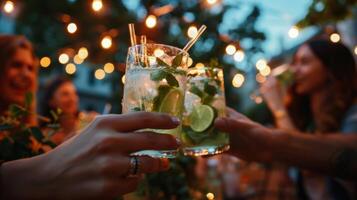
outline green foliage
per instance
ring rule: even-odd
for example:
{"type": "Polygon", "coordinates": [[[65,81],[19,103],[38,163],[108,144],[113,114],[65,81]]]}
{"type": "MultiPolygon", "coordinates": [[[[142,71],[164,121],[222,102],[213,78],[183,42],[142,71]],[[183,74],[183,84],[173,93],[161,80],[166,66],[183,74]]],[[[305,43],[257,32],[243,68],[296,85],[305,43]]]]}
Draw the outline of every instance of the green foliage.
{"type": "Polygon", "coordinates": [[[30,126],[23,121],[27,118],[32,115],[36,115],[35,113],[31,113],[29,109],[32,103],[33,99],[33,94],[27,93],[25,99],[25,108],[18,105],[11,105],[9,108],[9,116],[0,116],[0,137],[1,135],[0,144],[0,160],[8,161],[17,159],[30,157],[38,155],[44,152],[45,148],[49,149],[55,147],[55,144],[50,141],[48,136],[42,133],[41,129],[38,127],[30,126]]]}

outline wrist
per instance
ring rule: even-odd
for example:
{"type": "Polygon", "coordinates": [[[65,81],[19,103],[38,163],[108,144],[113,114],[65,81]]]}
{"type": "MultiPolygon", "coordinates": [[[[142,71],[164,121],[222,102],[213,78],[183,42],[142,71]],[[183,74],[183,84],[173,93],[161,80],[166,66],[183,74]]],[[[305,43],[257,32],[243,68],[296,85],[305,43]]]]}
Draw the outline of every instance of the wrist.
{"type": "Polygon", "coordinates": [[[290,134],[286,133],[281,130],[277,129],[271,129],[271,138],[269,143],[269,147],[271,154],[271,161],[278,162],[280,162],[284,160],[283,158],[284,154],[285,145],[288,145],[289,138],[290,134]]]}
{"type": "Polygon", "coordinates": [[[1,199],[19,199],[46,198],[46,185],[43,180],[48,175],[42,170],[43,165],[45,165],[45,162],[43,162],[44,156],[37,156],[32,158],[22,159],[16,160],[3,163],[0,169],[1,177],[0,183],[1,191],[1,199]]]}

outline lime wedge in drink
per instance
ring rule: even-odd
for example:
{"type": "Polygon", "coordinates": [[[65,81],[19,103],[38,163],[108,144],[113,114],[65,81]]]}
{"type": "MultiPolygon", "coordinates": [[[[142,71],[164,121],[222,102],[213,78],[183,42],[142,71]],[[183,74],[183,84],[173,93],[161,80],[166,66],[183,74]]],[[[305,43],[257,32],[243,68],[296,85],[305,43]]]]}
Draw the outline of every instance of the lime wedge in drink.
{"type": "Polygon", "coordinates": [[[163,113],[167,113],[174,116],[180,116],[182,112],[183,108],[183,100],[184,96],[182,91],[179,89],[171,89],[166,95],[163,99],[159,108],[159,112],[163,113]]]}
{"type": "Polygon", "coordinates": [[[195,107],[189,117],[191,122],[190,127],[196,132],[202,132],[209,128],[213,122],[215,117],[214,109],[211,107],[207,105],[200,105],[195,107]]]}

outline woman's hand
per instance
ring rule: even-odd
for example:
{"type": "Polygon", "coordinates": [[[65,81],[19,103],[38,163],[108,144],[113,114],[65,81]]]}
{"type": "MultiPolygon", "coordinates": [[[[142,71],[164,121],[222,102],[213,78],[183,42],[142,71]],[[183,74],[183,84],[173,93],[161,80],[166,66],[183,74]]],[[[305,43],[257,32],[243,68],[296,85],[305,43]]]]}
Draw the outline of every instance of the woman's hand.
{"type": "Polygon", "coordinates": [[[285,92],[275,77],[271,76],[267,78],[266,82],[263,83],[260,89],[260,91],[267,104],[272,112],[280,110],[285,110],[284,104],[285,92]]]}
{"type": "MultiPolygon", "coordinates": [[[[176,140],[173,136],[166,134],[159,134],[151,132],[135,132],[138,130],[147,128],[158,129],[171,129],[176,127],[179,123],[178,118],[173,118],[167,115],[155,113],[134,113],[123,115],[113,115],[99,116],[86,128],[81,133],[70,139],[47,154],[27,159],[18,160],[4,163],[1,169],[2,178],[1,183],[1,194],[4,199],[38,198],[63,199],[106,199],[116,197],[134,190],[138,183],[139,177],[128,177],[130,166],[130,154],[137,151],[150,149],[155,150],[177,149],[178,145],[176,140]]],[[[139,157],[140,172],[147,173],[162,171],[168,169],[168,160],[146,157],[139,157]]]]}
{"type": "Polygon", "coordinates": [[[272,160],[272,153],[271,155],[272,144],[271,144],[273,137],[271,130],[259,124],[252,121],[243,115],[228,107],[228,117],[224,118],[218,118],[215,122],[215,126],[220,130],[226,132],[230,134],[230,153],[242,159],[252,161],[258,161],[267,162],[272,160]]]}

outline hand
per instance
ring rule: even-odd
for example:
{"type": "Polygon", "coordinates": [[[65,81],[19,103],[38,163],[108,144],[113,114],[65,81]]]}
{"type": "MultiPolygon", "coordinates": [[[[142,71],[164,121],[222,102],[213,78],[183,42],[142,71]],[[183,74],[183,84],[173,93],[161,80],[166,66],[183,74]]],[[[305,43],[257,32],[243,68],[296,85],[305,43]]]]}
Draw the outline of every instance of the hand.
{"type": "MultiPolygon", "coordinates": [[[[1,169],[2,177],[1,194],[4,199],[19,199],[24,198],[45,199],[49,198],[64,199],[110,199],[129,192],[135,189],[140,178],[128,178],[128,173],[130,165],[130,154],[137,151],[150,149],[159,150],[175,149],[179,147],[176,140],[173,136],[166,134],[160,134],[149,132],[134,132],[140,129],[150,128],[157,129],[170,129],[174,128],[179,124],[178,120],[167,115],[155,113],[134,113],[123,115],[109,115],[97,117],[82,133],[75,136],[70,139],[50,152],[36,157],[4,163],[1,169]]],[[[145,157],[139,157],[140,171],[144,173],[156,172],[168,169],[168,160],[145,157]]]]}
{"type": "Polygon", "coordinates": [[[226,132],[230,134],[230,147],[231,145],[230,153],[242,159],[250,161],[257,161],[266,162],[272,160],[271,147],[271,143],[273,136],[270,129],[266,128],[259,124],[252,121],[243,115],[230,108],[227,108],[228,117],[224,118],[220,118],[216,119],[215,123],[215,127],[220,130],[226,132]]]}
{"type": "Polygon", "coordinates": [[[267,82],[263,83],[260,89],[260,91],[263,97],[267,103],[271,111],[281,110],[285,110],[284,104],[285,92],[275,77],[271,76],[265,81],[267,82]]]}

